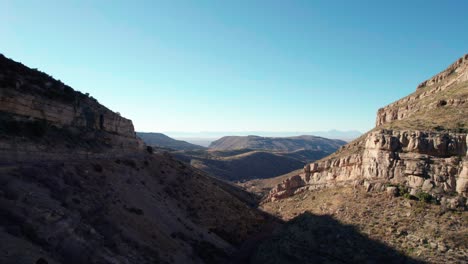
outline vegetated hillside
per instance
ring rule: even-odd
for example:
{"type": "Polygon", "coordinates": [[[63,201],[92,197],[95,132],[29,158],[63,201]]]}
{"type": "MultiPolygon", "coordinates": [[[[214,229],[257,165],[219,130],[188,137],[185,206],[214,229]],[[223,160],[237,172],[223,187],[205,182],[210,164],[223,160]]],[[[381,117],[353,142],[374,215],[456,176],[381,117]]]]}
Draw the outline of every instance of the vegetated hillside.
{"type": "Polygon", "coordinates": [[[256,149],[274,151],[290,152],[303,149],[310,150],[319,150],[331,153],[346,143],[345,141],[305,135],[304,136],[290,137],[271,137],[249,136],[226,136],[211,143],[210,149],[219,150],[251,149],[256,149]]]}
{"type": "Polygon", "coordinates": [[[205,147],[189,143],[185,141],[179,140],[174,139],[164,134],[160,133],[151,133],[137,132],[137,136],[141,138],[145,143],[146,145],[158,147],[168,148],[176,150],[188,150],[205,149],[205,147]]]}
{"type": "Polygon", "coordinates": [[[219,178],[231,181],[241,181],[255,179],[271,178],[284,173],[301,168],[307,163],[321,158],[329,154],[323,151],[309,150],[300,150],[292,152],[275,152],[245,149],[236,149],[238,150],[214,151],[211,150],[207,151],[200,150],[196,151],[182,151],[174,152],[175,157],[195,167],[219,178]]]}
{"type": "Polygon", "coordinates": [[[276,221],[256,208],[253,196],[227,183],[209,176],[174,159],[170,156],[149,153],[134,134],[132,122],[109,110],[87,95],[80,93],[42,73],[0,56],[0,254],[0,263],[223,263],[237,255],[242,244],[276,221]]]}

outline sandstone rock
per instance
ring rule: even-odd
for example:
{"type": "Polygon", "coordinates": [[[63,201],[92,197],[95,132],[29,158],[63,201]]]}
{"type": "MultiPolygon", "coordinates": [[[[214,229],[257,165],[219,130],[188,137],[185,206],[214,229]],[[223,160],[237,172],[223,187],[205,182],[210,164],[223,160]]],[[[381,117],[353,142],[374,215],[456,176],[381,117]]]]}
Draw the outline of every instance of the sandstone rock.
{"type": "Polygon", "coordinates": [[[398,188],[393,186],[390,186],[386,188],[387,195],[388,193],[389,195],[394,197],[398,196],[398,188]]]}
{"type": "Polygon", "coordinates": [[[417,176],[411,175],[407,177],[408,181],[408,186],[412,188],[418,188],[422,186],[424,182],[424,178],[417,176]]]}
{"type": "Polygon", "coordinates": [[[425,192],[430,192],[434,185],[433,184],[431,180],[425,180],[422,186],[422,190],[425,192]]]}
{"type": "MultiPolygon", "coordinates": [[[[415,190],[420,189],[430,190],[436,187],[441,187],[444,192],[454,192],[458,187],[460,194],[467,195],[466,189],[468,180],[467,171],[463,170],[458,174],[460,163],[453,164],[453,158],[446,158],[447,155],[466,155],[467,148],[466,135],[455,133],[440,133],[436,132],[424,133],[417,131],[403,131],[381,130],[374,132],[368,133],[362,142],[365,147],[360,154],[353,154],[343,157],[331,158],[306,165],[302,174],[287,180],[272,190],[270,195],[267,199],[275,196],[275,192],[282,191],[281,196],[286,197],[294,193],[290,188],[298,188],[308,185],[314,189],[343,184],[360,184],[369,190],[381,188],[374,187],[375,183],[385,181],[393,180],[398,183],[405,184],[415,190]],[[455,147],[449,150],[444,146],[440,147],[436,142],[442,141],[441,137],[452,142],[455,147]]],[[[463,168],[468,168],[463,164],[463,168]]]]}
{"type": "MultiPolygon", "coordinates": [[[[43,73],[8,59],[0,55],[0,112],[2,121],[15,129],[9,132],[1,131],[8,136],[0,139],[0,160],[5,162],[14,161],[62,160],[67,159],[87,159],[99,149],[106,148],[108,154],[123,153],[142,149],[144,144],[135,135],[134,128],[131,120],[125,118],[107,108],[88,95],[76,91],[62,83],[43,73]],[[16,85],[3,81],[4,78],[14,80],[16,85]],[[32,136],[26,136],[22,134],[32,134],[32,136]]],[[[102,153],[101,156],[95,156],[91,158],[101,158],[107,154],[102,153]]]]}

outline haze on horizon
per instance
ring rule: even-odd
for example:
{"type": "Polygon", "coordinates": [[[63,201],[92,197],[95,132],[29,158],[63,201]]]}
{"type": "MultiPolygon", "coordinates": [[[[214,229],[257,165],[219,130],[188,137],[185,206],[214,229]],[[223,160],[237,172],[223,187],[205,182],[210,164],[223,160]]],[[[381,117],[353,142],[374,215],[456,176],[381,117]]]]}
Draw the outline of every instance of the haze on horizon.
{"type": "Polygon", "coordinates": [[[48,73],[80,91],[89,93],[103,104],[133,120],[137,131],[153,132],[170,131],[195,132],[202,131],[267,131],[271,133],[289,131],[368,130],[374,126],[376,110],[412,92],[418,84],[454,61],[467,51],[468,35],[464,34],[468,25],[466,19],[454,24],[457,17],[463,17],[468,9],[468,1],[458,1],[391,1],[380,3],[376,1],[227,1],[147,1],[16,1],[2,0],[0,6],[0,53],[15,60],[48,73]]]}

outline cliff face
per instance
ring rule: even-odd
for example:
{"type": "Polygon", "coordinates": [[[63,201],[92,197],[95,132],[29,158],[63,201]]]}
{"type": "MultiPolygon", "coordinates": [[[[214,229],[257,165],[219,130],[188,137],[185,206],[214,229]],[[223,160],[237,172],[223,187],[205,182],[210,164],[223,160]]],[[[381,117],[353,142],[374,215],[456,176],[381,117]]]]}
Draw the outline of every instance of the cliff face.
{"type": "Polygon", "coordinates": [[[468,56],[465,56],[447,70],[419,86],[416,93],[379,110],[377,120],[377,128],[371,131],[323,160],[306,165],[302,173],[286,180],[271,190],[266,200],[282,199],[303,191],[344,185],[363,185],[369,190],[382,190],[391,183],[405,186],[413,195],[419,192],[427,192],[443,201],[450,197],[455,206],[465,203],[468,192],[468,183],[467,132],[465,128],[468,117],[467,104],[468,100],[467,61],[468,56]],[[449,124],[446,120],[451,120],[449,124]]]}
{"type": "MultiPolygon", "coordinates": [[[[430,121],[428,125],[436,124],[450,128],[456,128],[457,122],[453,123],[452,121],[464,121],[459,118],[459,113],[449,113],[447,109],[466,109],[468,106],[468,99],[466,95],[468,76],[468,53],[442,72],[418,85],[416,92],[383,108],[378,110],[376,121],[376,126],[389,125],[394,121],[405,120],[415,123],[419,120],[430,121]]],[[[425,124],[420,124],[427,129],[433,129],[434,127],[425,127],[425,124]]]]}
{"type": "Polygon", "coordinates": [[[69,153],[72,146],[74,154],[79,153],[98,152],[104,148],[106,152],[110,149],[117,151],[137,150],[144,145],[136,138],[132,122],[100,104],[93,98],[86,94],[75,91],[68,86],[44,73],[34,70],[0,55],[0,154],[6,159],[13,156],[25,158],[35,151],[41,152],[50,157],[69,153]],[[54,144],[47,142],[54,140],[54,144]]]}
{"type": "Polygon", "coordinates": [[[131,120],[124,118],[104,107],[89,97],[77,94],[75,100],[70,104],[40,96],[22,92],[20,86],[14,88],[4,87],[0,91],[0,111],[30,118],[41,119],[46,121],[58,127],[69,127],[67,126],[87,128],[95,130],[100,130],[128,137],[134,137],[134,129],[131,120]]]}

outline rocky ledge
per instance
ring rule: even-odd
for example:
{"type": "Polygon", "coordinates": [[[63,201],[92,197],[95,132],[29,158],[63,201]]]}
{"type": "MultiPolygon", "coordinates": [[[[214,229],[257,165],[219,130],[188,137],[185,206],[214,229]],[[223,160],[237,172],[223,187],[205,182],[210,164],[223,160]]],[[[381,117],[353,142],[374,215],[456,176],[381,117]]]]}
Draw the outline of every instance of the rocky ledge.
{"type": "Polygon", "coordinates": [[[412,131],[379,130],[367,134],[363,143],[364,147],[359,153],[340,155],[321,161],[309,164],[305,166],[302,173],[286,180],[271,190],[266,200],[274,200],[284,198],[303,191],[342,185],[363,185],[369,190],[376,189],[381,190],[391,185],[399,185],[406,186],[411,194],[422,192],[428,193],[439,199],[457,194],[464,202],[468,196],[468,181],[467,134],[461,133],[447,133],[412,131]]]}
{"type": "Polygon", "coordinates": [[[22,64],[9,59],[0,54],[0,157],[2,161],[28,160],[32,157],[39,158],[56,159],[79,156],[87,157],[91,153],[103,152],[108,153],[121,153],[143,149],[143,142],[136,137],[132,121],[123,117],[100,104],[97,100],[90,96],[74,90],[70,87],[46,74],[35,69],[28,68],[22,64]]]}

